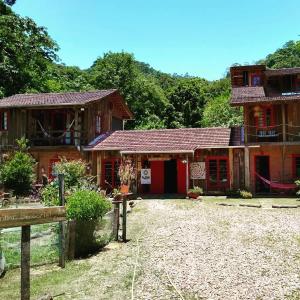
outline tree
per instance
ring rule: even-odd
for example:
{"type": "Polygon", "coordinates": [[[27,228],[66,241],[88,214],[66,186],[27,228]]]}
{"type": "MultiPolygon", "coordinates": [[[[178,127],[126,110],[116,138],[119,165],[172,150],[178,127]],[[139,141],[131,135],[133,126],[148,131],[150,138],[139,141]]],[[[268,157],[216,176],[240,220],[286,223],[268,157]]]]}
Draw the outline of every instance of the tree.
{"type": "Polygon", "coordinates": [[[44,82],[44,78],[47,70],[48,65],[57,59],[56,53],[58,47],[48,34],[45,28],[37,26],[35,22],[29,18],[23,18],[17,15],[1,1],[0,5],[0,90],[1,96],[7,96],[18,93],[25,92],[29,90],[39,91],[44,82]]]}
{"type": "Polygon", "coordinates": [[[229,94],[224,94],[212,100],[207,104],[205,108],[203,113],[202,126],[205,127],[216,127],[220,126],[223,127],[238,126],[242,124],[243,120],[242,108],[237,108],[231,107],[229,102],[230,96],[229,94]]]}
{"type": "Polygon", "coordinates": [[[10,189],[14,191],[14,194],[18,196],[25,195],[29,194],[33,182],[35,178],[34,168],[36,163],[32,156],[28,153],[26,145],[28,141],[24,138],[17,140],[18,150],[13,153],[1,164],[0,171],[0,181],[6,189],[10,189]]]}

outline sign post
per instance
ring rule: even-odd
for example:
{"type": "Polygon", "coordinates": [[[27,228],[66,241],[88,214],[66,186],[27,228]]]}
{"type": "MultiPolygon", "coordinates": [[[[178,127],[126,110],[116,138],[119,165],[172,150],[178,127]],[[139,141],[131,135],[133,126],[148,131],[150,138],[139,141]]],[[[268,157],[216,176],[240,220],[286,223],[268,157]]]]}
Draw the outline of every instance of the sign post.
{"type": "Polygon", "coordinates": [[[21,300],[30,300],[30,237],[31,225],[41,224],[54,222],[58,222],[62,221],[66,219],[66,211],[64,206],[57,206],[59,207],[36,208],[22,208],[0,209],[0,228],[22,227],[21,242],[21,300]]]}

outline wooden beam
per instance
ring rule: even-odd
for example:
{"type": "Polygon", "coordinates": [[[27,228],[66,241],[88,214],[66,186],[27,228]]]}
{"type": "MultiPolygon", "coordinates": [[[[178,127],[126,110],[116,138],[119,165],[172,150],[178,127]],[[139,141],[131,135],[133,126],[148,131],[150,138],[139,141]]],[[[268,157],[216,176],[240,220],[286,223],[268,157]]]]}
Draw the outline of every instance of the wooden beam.
{"type": "Polygon", "coordinates": [[[30,232],[31,228],[30,225],[26,225],[28,226],[22,226],[21,241],[21,300],[30,300],[30,232]]]}
{"type": "Polygon", "coordinates": [[[246,145],[248,142],[248,116],[249,111],[247,106],[245,106],[243,107],[244,111],[244,141],[246,145]]]}
{"type": "Polygon", "coordinates": [[[229,181],[230,185],[230,189],[232,189],[233,185],[233,181],[234,175],[233,177],[234,164],[233,153],[233,149],[231,148],[229,148],[229,167],[230,183],[229,181]]]}
{"type": "Polygon", "coordinates": [[[281,105],[282,119],[282,128],[283,142],[286,142],[286,113],[285,104],[283,104],[281,105]]]}
{"type": "Polygon", "coordinates": [[[244,158],[245,162],[245,188],[249,190],[250,190],[250,160],[249,153],[249,149],[246,145],[245,150],[245,154],[244,152],[245,156],[244,158]]]}
{"type": "Polygon", "coordinates": [[[66,219],[66,211],[65,207],[57,206],[58,207],[36,208],[21,208],[0,209],[0,228],[20,227],[21,226],[40,224],[55,222],[61,221],[66,219]]]}

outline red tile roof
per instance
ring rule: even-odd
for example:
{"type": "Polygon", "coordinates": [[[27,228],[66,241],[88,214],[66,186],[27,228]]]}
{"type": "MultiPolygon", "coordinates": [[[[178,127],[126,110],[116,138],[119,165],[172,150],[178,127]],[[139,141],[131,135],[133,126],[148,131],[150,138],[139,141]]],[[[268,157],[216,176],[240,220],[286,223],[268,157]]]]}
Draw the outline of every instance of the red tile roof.
{"type": "Polygon", "coordinates": [[[107,90],[100,90],[88,92],[74,92],[52,93],[26,94],[17,94],[6,98],[0,99],[0,108],[26,107],[41,106],[61,106],[84,105],[88,103],[102,99],[117,92],[117,89],[111,89],[107,90]]]}
{"type": "Polygon", "coordinates": [[[232,99],[237,100],[235,99],[248,98],[252,98],[263,97],[267,96],[265,94],[264,88],[260,86],[256,86],[258,87],[240,87],[232,88],[232,99]]]}
{"type": "Polygon", "coordinates": [[[163,153],[190,152],[198,148],[228,147],[230,143],[231,128],[193,128],[171,129],[149,130],[135,130],[117,131],[102,135],[92,142],[85,150],[99,151],[100,150],[116,150],[126,152],[146,153],[145,152],[151,153],[159,152],[163,153]]]}

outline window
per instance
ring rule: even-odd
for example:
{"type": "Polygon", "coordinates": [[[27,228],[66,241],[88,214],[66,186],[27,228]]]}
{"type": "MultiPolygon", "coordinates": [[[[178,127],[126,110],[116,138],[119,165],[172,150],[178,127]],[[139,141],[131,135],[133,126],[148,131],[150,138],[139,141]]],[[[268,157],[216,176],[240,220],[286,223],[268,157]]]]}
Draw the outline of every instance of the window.
{"type": "Polygon", "coordinates": [[[248,86],[249,84],[248,71],[243,71],[243,84],[244,86],[248,86]]]}
{"type": "Polygon", "coordinates": [[[102,162],[103,170],[102,184],[105,185],[105,182],[109,183],[113,188],[120,186],[120,180],[118,174],[120,164],[120,160],[118,159],[107,159],[102,162]]]}
{"type": "Polygon", "coordinates": [[[6,111],[0,111],[0,131],[7,131],[8,129],[8,112],[6,111]]]}
{"type": "Polygon", "coordinates": [[[98,115],[96,115],[95,126],[95,130],[96,134],[100,134],[101,132],[101,117],[98,113],[98,115]]]}
{"type": "Polygon", "coordinates": [[[251,86],[255,87],[256,86],[261,86],[261,76],[257,74],[252,74],[251,77],[251,86]]]}
{"type": "Polygon", "coordinates": [[[292,164],[293,173],[293,177],[298,179],[300,178],[300,155],[293,155],[293,161],[292,159],[293,166],[292,164]]]}
{"type": "Polygon", "coordinates": [[[261,107],[255,112],[256,126],[257,128],[261,128],[268,129],[274,127],[274,111],[273,107],[269,106],[265,107],[261,107]]]}
{"type": "Polygon", "coordinates": [[[229,175],[228,158],[226,157],[209,157],[207,160],[207,178],[208,188],[225,188],[229,186],[229,175]]]}

